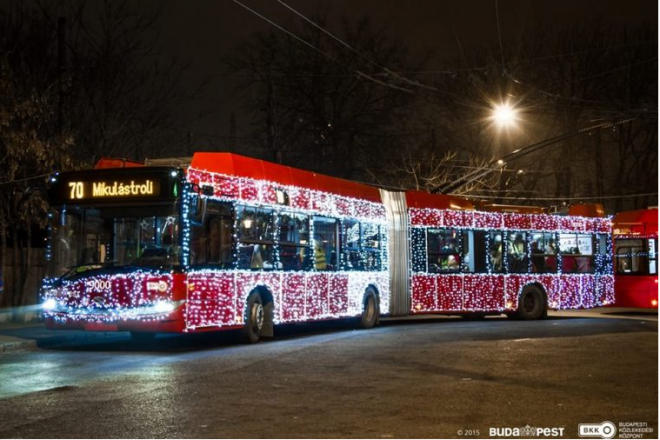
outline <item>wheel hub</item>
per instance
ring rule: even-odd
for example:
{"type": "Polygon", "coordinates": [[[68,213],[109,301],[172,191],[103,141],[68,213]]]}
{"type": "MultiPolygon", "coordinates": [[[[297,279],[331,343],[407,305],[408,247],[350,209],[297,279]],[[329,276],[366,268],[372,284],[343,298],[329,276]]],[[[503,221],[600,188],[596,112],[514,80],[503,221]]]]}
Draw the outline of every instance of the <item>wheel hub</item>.
{"type": "Polygon", "coordinates": [[[254,303],[251,312],[252,316],[252,321],[256,329],[260,331],[262,329],[264,322],[264,309],[262,304],[254,303]]]}

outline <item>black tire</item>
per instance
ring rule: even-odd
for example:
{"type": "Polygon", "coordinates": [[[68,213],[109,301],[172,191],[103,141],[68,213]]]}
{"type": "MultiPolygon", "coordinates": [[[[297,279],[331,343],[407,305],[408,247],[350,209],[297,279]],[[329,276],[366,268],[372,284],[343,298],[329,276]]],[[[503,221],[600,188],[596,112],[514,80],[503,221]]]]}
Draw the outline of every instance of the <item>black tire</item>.
{"type": "Polygon", "coordinates": [[[134,341],[141,342],[149,342],[154,340],[156,335],[156,333],[141,332],[130,332],[131,336],[131,337],[134,341]]]}
{"type": "Polygon", "coordinates": [[[378,323],[380,314],[378,298],[373,288],[369,287],[365,293],[363,301],[363,308],[360,320],[360,327],[364,329],[369,329],[374,327],[378,323]]]}
{"type": "Polygon", "coordinates": [[[259,341],[261,337],[261,332],[263,328],[265,315],[262,298],[258,293],[254,292],[248,297],[244,314],[244,326],[242,330],[242,338],[245,343],[255,343],[259,341]]]}
{"type": "Polygon", "coordinates": [[[547,305],[543,294],[536,286],[526,286],[523,290],[520,296],[516,317],[521,320],[537,320],[547,316],[547,305]]]}

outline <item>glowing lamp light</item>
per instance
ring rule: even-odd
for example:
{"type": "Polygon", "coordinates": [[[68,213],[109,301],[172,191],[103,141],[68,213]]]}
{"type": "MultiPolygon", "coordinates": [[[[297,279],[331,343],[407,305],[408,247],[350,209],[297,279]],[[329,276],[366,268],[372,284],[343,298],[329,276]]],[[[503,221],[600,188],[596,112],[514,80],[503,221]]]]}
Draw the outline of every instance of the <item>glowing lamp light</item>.
{"type": "Polygon", "coordinates": [[[653,307],[657,307],[658,305],[658,301],[654,299],[654,300],[651,301],[651,303],[653,307]]]}
{"type": "Polygon", "coordinates": [[[43,309],[46,310],[53,310],[57,307],[57,303],[55,299],[53,298],[48,298],[42,305],[43,309]]]}
{"type": "Polygon", "coordinates": [[[173,311],[175,307],[173,303],[168,301],[157,301],[154,306],[154,310],[158,313],[165,313],[173,311]]]}
{"type": "Polygon", "coordinates": [[[491,118],[498,126],[503,127],[507,127],[515,125],[518,120],[517,112],[515,108],[508,103],[496,105],[495,104],[491,118]]]}
{"type": "Polygon", "coordinates": [[[251,228],[253,223],[252,219],[247,218],[243,220],[243,226],[247,229],[251,228]]]}

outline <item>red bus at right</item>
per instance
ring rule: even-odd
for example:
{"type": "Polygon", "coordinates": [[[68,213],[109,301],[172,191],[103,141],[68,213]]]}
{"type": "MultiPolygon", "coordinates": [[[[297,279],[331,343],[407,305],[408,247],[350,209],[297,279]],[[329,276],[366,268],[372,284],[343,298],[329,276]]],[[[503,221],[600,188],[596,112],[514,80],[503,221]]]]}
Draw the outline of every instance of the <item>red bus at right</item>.
{"type": "Polygon", "coordinates": [[[658,263],[657,259],[658,241],[658,208],[619,212],[613,220],[615,291],[615,307],[636,308],[658,308],[658,263]]]}

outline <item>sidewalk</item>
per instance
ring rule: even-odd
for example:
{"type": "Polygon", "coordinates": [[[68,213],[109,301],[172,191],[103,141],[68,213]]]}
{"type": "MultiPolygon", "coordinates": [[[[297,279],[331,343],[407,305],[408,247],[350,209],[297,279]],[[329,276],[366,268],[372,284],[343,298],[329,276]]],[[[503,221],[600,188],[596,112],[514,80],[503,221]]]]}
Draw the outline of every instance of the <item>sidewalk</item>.
{"type": "Polygon", "coordinates": [[[43,323],[37,322],[29,322],[27,323],[0,323],[0,354],[27,351],[33,351],[42,348],[49,348],[69,344],[103,339],[107,341],[128,338],[128,332],[91,332],[80,330],[52,330],[46,329],[43,323]]]}
{"type": "Polygon", "coordinates": [[[658,321],[658,309],[646,308],[642,309],[638,308],[601,307],[597,307],[592,309],[580,309],[568,310],[550,311],[548,316],[561,317],[599,318],[618,319],[627,319],[649,321],[658,321]]]}

